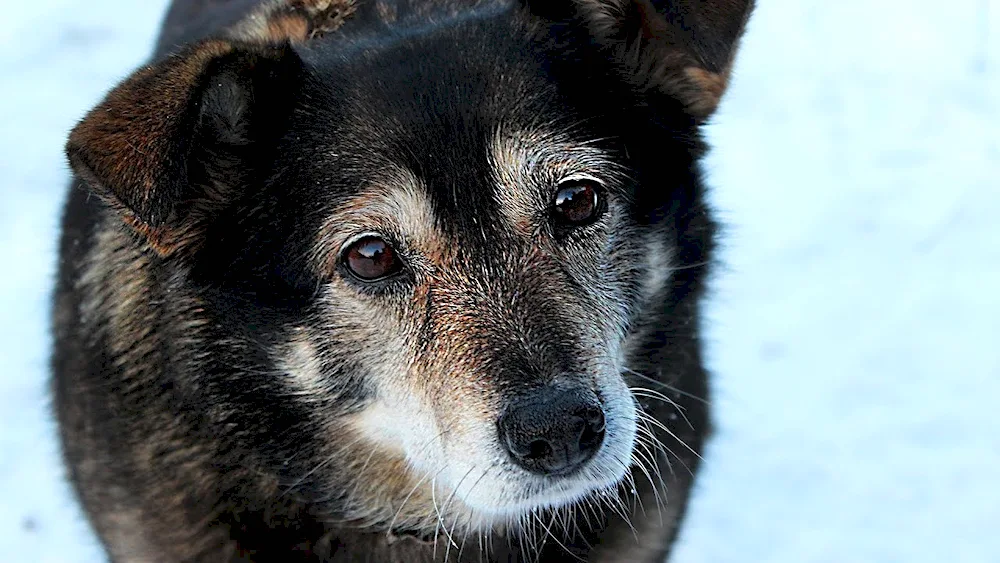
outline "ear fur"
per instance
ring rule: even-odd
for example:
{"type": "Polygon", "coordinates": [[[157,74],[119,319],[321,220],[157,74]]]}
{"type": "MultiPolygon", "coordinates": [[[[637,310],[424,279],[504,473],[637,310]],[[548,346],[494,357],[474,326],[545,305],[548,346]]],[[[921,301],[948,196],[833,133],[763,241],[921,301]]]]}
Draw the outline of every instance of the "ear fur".
{"type": "Polygon", "coordinates": [[[249,41],[272,42],[289,41],[293,43],[300,43],[338,29],[357,9],[357,0],[270,0],[263,3],[229,31],[229,36],[237,39],[249,41]]]}
{"type": "Polygon", "coordinates": [[[679,100],[693,117],[700,120],[707,118],[715,111],[726,89],[738,43],[753,7],[753,0],[534,0],[527,0],[533,11],[555,12],[554,4],[568,3],[596,41],[608,50],[622,70],[625,79],[643,91],[662,92],[679,100]]]}
{"type": "MultiPolygon", "coordinates": [[[[166,256],[193,245],[206,219],[224,203],[229,195],[218,181],[220,171],[212,169],[213,161],[229,162],[229,169],[238,169],[241,162],[252,168],[253,151],[263,137],[275,136],[289,104],[276,101],[291,95],[299,78],[301,61],[288,45],[254,45],[215,39],[194,44],[159,62],[138,70],[114,89],[71,132],[66,149],[71,168],[160,254],[166,256]],[[272,106],[260,111],[253,111],[261,104],[272,106]]],[[[228,178],[229,189],[239,189],[239,178],[228,178]]]]}

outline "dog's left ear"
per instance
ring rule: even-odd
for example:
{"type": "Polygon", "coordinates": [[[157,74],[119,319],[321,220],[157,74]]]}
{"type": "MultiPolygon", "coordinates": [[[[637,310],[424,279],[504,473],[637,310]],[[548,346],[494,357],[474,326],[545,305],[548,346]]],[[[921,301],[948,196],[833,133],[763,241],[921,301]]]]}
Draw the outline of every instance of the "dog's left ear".
{"type": "Polygon", "coordinates": [[[700,120],[707,118],[715,111],[726,89],[731,68],[738,44],[755,0],[523,0],[533,12],[546,18],[571,19],[587,26],[592,38],[607,49],[628,82],[643,91],[664,93],[680,101],[690,115],[700,120]]]}

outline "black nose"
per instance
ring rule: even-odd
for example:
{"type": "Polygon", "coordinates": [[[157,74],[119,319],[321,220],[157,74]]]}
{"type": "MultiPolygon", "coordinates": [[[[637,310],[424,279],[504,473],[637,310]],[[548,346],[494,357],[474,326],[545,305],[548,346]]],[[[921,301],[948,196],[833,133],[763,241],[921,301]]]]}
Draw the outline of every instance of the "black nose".
{"type": "Polygon", "coordinates": [[[605,432],[605,420],[602,408],[593,393],[549,386],[538,389],[518,398],[508,405],[499,420],[500,439],[516,463],[527,470],[544,475],[561,475],[570,473],[578,468],[596,453],[603,441],[605,432]]]}

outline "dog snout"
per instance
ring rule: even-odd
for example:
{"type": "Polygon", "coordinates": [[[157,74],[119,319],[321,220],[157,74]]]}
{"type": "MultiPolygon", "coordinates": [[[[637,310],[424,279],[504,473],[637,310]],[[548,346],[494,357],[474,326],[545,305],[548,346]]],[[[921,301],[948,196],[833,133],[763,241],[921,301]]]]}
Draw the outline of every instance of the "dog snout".
{"type": "Polygon", "coordinates": [[[601,404],[592,392],[547,386],[516,398],[507,407],[498,421],[500,440],[516,464],[533,473],[549,476],[566,475],[578,469],[599,450],[605,435],[605,416],[601,404]]]}

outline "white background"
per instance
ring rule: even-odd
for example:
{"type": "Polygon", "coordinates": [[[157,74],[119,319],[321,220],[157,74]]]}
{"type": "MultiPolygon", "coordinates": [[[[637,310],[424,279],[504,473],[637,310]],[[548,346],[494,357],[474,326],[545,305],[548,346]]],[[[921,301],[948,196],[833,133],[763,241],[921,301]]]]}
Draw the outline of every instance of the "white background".
{"type": "MultiPolygon", "coordinates": [[[[674,561],[682,563],[721,562],[969,562],[1000,562],[1000,174],[1000,3],[986,0],[759,0],[730,91],[708,134],[715,148],[707,163],[714,204],[729,227],[706,324],[718,427],[674,561]]],[[[0,561],[91,562],[101,557],[62,480],[46,393],[48,293],[54,268],[57,217],[68,174],[60,153],[68,128],[111,86],[147,56],[165,4],[164,0],[4,0],[0,20],[0,561]]]]}

